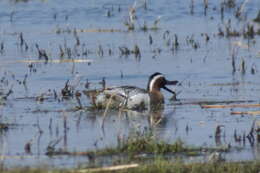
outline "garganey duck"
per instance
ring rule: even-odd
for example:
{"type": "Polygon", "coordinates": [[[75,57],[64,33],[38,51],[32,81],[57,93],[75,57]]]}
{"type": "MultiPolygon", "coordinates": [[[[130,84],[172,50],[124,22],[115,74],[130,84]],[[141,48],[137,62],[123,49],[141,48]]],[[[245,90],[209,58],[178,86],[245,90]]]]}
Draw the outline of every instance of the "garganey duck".
{"type": "Polygon", "coordinates": [[[109,108],[122,108],[141,111],[148,110],[154,110],[162,107],[164,101],[164,97],[160,89],[162,88],[171,93],[175,96],[175,92],[166,87],[166,85],[176,85],[179,81],[167,81],[163,74],[156,72],[150,76],[148,82],[147,89],[144,89],[133,86],[124,86],[108,88],[103,89],[98,91],[94,94],[86,94],[91,97],[93,105],[98,108],[105,108],[109,105],[109,108]]]}

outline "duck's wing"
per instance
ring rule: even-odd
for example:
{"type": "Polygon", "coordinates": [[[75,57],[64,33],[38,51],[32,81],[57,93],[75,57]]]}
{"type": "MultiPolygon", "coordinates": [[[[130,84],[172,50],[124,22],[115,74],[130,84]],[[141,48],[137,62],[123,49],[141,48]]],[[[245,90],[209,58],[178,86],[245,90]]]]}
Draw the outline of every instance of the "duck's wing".
{"type": "Polygon", "coordinates": [[[122,89],[124,94],[125,99],[124,104],[124,106],[130,109],[142,111],[148,109],[149,109],[150,99],[149,93],[144,89],[132,86],[123,86],[119,88],[122,89]]]}
{"type": "Polygon", "coordinates": [[[110,95],[111,96],[115,96],[124,98],[127,97],[127,96],[123,88],[119,87],[115,87],[111,88],[108,88],[104,90],[104,93],[110,95]]]}
{"type": "Polygon", "coordinates": [[[147,91],[143,89],[137,87],[131,86],[122,86],[118,87],[108,88],[104,90],[104,93],[106,93],[110,95],[112,95],[120,97],[127,99],[127,98],[140,93],[147,93],[147,91]]]}
{"type": "Polygon", "coordinates": [[[112,88],[107,88],[105,89],[96,96],[94,104],[95,105],[98,107],[100,107],[104,108],[108,105],[109,105],[114,108],[116,108],[123,107],[127,101],[128,97],[127,91],[124,88],[120,87],[114,87],[112,88]]]}
{"type": "Polygon", "coordinates": [[[122,89],[127,97],[131,97],[138,94],[144,94],[149,93],[144,89],[133,86],[121,86],[120,88],[122,89]]]}

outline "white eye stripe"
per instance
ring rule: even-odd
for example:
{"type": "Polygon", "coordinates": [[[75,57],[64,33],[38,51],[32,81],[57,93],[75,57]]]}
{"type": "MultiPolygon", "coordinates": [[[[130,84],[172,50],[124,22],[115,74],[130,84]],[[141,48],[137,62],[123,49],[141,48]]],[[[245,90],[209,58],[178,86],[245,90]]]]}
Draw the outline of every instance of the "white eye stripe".
{"type": "Polygon", "coordinates": [[[162,75],[155,75],[157,76],[153,77],[149,84],[149,90],[150,92],[153,87],[156,81],[157,80],[162,77],[165,77],[162,75]]]}

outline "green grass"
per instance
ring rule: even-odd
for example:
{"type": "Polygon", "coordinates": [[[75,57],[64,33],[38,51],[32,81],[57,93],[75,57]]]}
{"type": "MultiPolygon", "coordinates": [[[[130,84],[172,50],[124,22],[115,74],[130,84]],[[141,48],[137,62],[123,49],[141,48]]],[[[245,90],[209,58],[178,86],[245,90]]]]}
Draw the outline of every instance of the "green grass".
{"type": "MultiPolygon", "coordinates": [[[[139,167],[129,169],[125,169],[116,171],[94,171],[97,172],[104,172],[111,173],[109,172],[126,173],[181,173],[258,173],[260,170],[260,161],[244,162],[231,162],[209,163],[197,163],[185,164],[182,162],[171,162],[166,160],[158,159],[153,162],[149,164],[140,165],[139,167]]],[[[81,172],[82,173],[92,172],[91,169],[83,169],[85,170],[79,169],[59,169],[37,168],[31,168],[28,167],[24,168],[17,168],[5,169],[1,169],[0,172],[11,173],[46,173],[44,172],[53,173],[70,173],[72,172],[77,173],[81,172]]]]}
{"type": "Polygon", "coordinates": [[[149,165],[144,165],[137,168],[135,168],[127,170],[117,171],[122,173],[126,172],[131,173],[131,172],[136,173],[143,173],[147,172],[152,173],[258,173],[260,170],[260,162],[235,163],[203,163],[183,164],[182,162],[176,163],[172,163],[168,161],[164,160],[158,160],[153,163],[149,165]]]}
{"type": "Polygon", "coordinates": [[[228,152],[229,148],[224,146],[215,148],[213,147],[209,148],[188,146],[182,141],[180,139],[175,141],[174,143],[168,143],[162,140],[157,139],[156,136],[154,136],[152,132],[148,130],[147,130],[143,132],[135,132],[131,134],[128,138],[120,140],[118,146],[113,148],[107,148],[94,151],[90,151],[90,153],[96,156],[108,155],[117,154],[126,154],[129,156],[133,156],[137,154],[153,154],[154,156],[158,156],[166,154],[182,154],[188,156],[194,156],[199,155],[203,152],[209,152],[209,153],[218,151],[219,152],[228,152]]]}
{"type": "Polygon", "coordinates": [[[96,157],[98,156],[113,155],[122,154],[126,154],[131,157],[132,156],[143,153],[148,154],[160,155],[174,153],[184,153],[188,155],[198,155],[201,148],[196,148],[185,146],[183,142],[181,140],[177,140],[177,141],[171,144],[167,143],[163,141],[159,141],[153,136],[149,134],[137,134],[130,136],[126,139],[121,140],[118,145],[119,146],[107,148],[95,150],[96,151],[91,151],[85,152],[96,157]]]}
{"type": "Polygon", "coordinates": [[[186,156],[197,156],[202,154],[206,152],[210,153],[215,152],[228,152],[230,148],[226,146],[220,147],[200,147],[188,146],[182,141],[180,139],[175,141],[174,143],[168,143],[162,140],[160,140],[153,135],[152,131],[148,130],[144,130],[143,132],[135,132],[130,134],[129,137],[118,140],[118,145],[114,147],[109,147],[101,149],[94,150],[82,152],[72,152],[65,150],[52,148],[54,150],[47,152],[47,155],[84,155],[89,156],[94,158],[99,157],[110,155],[119,155],[124,154],[130,158],[130,159],[135,156],[141,154],[150,154],[154,156],[154,157],[167,154],[180,154],[186,156]]]}

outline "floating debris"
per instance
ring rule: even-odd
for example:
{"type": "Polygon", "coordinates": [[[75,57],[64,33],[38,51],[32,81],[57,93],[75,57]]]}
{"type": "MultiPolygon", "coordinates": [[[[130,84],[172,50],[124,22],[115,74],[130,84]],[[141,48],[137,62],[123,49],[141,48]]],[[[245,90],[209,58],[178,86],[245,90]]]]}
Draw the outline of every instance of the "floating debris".
{"type": "Polygon", "coordinates": [[[0,132],[7,131],[9,129],[9,125],[4,123],[0,123],[0,132]]]}
{"type": "Polygon", "coordinates": [[[40,59],[44,58],[45,60],[46,63],[49,59],[48,54],[47,56],[46,50],[42,49],[40,49],[38,44],[35,44],[36,49],[37,47],[38,55],[39,60],[40,59]]]}
{"type": "Polygon", "coordinates": [[[120,165],[112,166],[108,166],[100,168],[94,168],[84,169],[86,170],[82,169],[81,168],[80,172],[96,172],[111,171],[126,170],[131,168],[135,168],[139,167],[139,164],[133,163],[132,164],[120,165]]]}
{"type": "MultiPolygon", "coordinates": [[[[48,59],[48,63],[92,63],[93,61],[94,60],[86,59],[50,59],[49,61],[48,59]]],[[[30,63],[28,64],[37,63],[45,63],[46,61],[44,60],[36,60],[30,59],[32,60],[24,60],[8,61],[4,61],[1,63],[8,63],[6,64],[17,63],[30,63]]]]}
{"type": "Polygon", "coordinates": [[[64,87],[61,91],[62,96],[65,98],[73,97],[73,91],[69,84],[69,80],[66,81],[68,82],[66,82],[64,87]]]}
{"type": "Polygon", "coordinates": [[[260,107],[260,104],[237,104],[223,105],[208,105],[202,104],[201,107],[204,108],[230,108],[241,107],[245,108],[254,107],[260,107]]]}
{"type": "Polygon", "coordinates": [[[240,69],[242,74],[244,75],[246,71],[245,62],[243,58],[241,64],[241,69],[240,69]]]}
{"type": "MultiPolygon", "coordinates": [[[[124,30],[118,29],[76,29],[77,34],[78,33],[82,33],[95,32],[106,32],[104,33],[109,32],[124,32],[124,30]]],[[[67,33],[71,33],[72,31],[72,29],[63,29],[59,28],[58,29],[57,28],[55,32],[56,34],[67,33]]]]}
{"type": "Polygon", "coordinates": [[[260,111],[232,111],[231,114],[236,115],[260,115],[260,111]]]}

